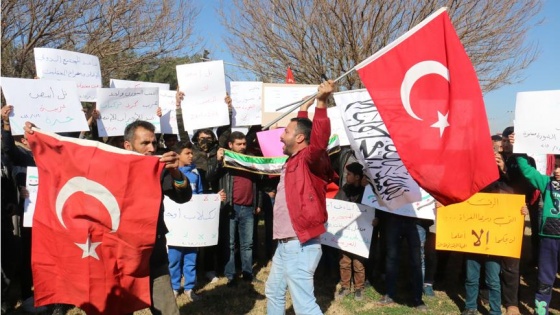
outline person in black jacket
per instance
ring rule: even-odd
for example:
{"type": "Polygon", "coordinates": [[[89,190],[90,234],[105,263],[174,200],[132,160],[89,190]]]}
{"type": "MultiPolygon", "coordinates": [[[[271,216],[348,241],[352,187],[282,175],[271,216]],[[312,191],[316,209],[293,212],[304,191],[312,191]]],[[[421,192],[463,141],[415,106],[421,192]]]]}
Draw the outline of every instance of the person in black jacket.
{"type": "MultiPolygon", "coordinates": [[[[257,187],[261,180],[260,176],[246,171],[223,167],[222,161],[224,156],[224,149],[218,149],[217,156],[218,163],[213,167],[209,166],[208,177],[211,180],[219,177],[220,183],[220,189],[223,189],[226,194],[226,199],[223,205],[221,212],[226,214],[229,218],[229,239],[229,258],[226,264],[224,273],[228,280],[229,286],[235,283],[236,268],[235,263],[235,247],[236,233],[239,233],[239,248],[242,266],[243,280],[251,282],[256,281],[253,277],[252,267],[253,261],[253,234],[254,216],[259,214],[262,206],[262,197],[257,187]]],[[[247,144],[245,134],[235,131],[230,134],[228,141],[228,145],[231,150],[237,153],[245,153],[247,144]]]]}

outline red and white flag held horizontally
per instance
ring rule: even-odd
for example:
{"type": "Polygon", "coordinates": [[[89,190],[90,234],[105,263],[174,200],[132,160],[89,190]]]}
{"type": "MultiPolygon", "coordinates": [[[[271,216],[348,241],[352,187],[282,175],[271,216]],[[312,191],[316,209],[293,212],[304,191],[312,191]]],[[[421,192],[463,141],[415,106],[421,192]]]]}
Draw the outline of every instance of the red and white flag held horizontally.
{"type": "Polygon", "coordinates": [[[111,147],[99,142],[62,137],[44,132],[38,131],[28,137],[38,168],[40,181],[36,209],[33,220],[32,253],[32,266],[36,307],[60,302],[81,307],[88,314],[127,314],[151,305],[149,271],[149,261],[155,240],[156,225],[162,197],[160,177],[163,166],[157,157],[145,156],[111,147]]]}
{"type": "Polygon", "coordinates": [[[374,101],[404,164],[413,178],[423,188],[444,205],[463,201],[498,179],[498,171],[493,152],[489,129],[480,86],[474,69],[451,23],[444,7],[405,34],[355,67],[363,83],[374,101]]]}

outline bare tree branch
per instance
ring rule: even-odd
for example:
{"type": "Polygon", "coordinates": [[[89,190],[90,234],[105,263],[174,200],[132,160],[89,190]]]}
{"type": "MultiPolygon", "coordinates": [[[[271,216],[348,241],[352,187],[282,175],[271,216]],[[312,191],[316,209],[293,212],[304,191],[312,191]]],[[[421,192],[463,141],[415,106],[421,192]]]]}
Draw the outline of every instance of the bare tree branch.
{"type": "Polygon", "coordinates": [[[195,19],[200,11],[194,2],[185,0],[172,1],[168,0],[136,0],[130,1],[108,0],[82,0],[78,1],[58,0],[31,0],[27,1],[5,0],[2,4],[2,35],[1,39],[2,59],[2,72],[3,76],[24,77],[34,77],[33,47],[45,47],[72,50],[95,55],[100,58],[103,81],[108,81],[110,77],[125,78],[130,72],[142,68],[137,66],[158,58],[191,51],[197,43],[192,40],[195,19]]]}
{"type": "MultiPolygon", "coordinates": [[[[231,7],[222,4],[220,12],[223,24],[229,32],[225,40],[236,59],[243,66],[252,69],[260,77],[269,82],[280,82],[284,80],[286,67],[291,66],[294,71],[295,80],[299,83],[318,83],[323,72],[330,78],[338,77],[407,31],[442,6],[447,6],[454,26],[476,69],[483,91],[488,92],[501,86],[521,81],[521,73],[536,57],[538,52],[534,43],[527,43],[527,31],[540,21],[534,22],[533,18],[541,9],[541,0],[467,0],[463,1],[449,0],[359,0],[353,1],[331,0],[270,0],[266,1],[234,0],[231,7]]],[[[340,83],[347,89],[361,88],[361,83],[356,73],[352,73],[340,83]]]]}

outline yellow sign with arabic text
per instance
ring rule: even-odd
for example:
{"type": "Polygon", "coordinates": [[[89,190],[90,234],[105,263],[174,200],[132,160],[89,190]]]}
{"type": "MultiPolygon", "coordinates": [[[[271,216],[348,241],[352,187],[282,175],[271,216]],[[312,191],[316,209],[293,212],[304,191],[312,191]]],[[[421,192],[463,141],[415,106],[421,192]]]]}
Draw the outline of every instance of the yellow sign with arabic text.
{"type": "Polygon", "coordinates": [[[463,252],[520,258],[524,225],[524,217],[521,213],[521,208],[525,203],[524,195],[477,193],[466,201],[437,209],[436,240],[436,249],[463,252]]]}

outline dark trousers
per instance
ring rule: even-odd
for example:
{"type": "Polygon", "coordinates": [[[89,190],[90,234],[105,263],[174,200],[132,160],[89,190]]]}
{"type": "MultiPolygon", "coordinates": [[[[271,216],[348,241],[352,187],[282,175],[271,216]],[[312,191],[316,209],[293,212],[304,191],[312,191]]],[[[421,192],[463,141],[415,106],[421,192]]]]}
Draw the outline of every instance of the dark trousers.
{"type": "Polygon", "coordinates": [[[560,256],[560,239],[545,238],[541,238],[540,243],[540,251],[538,271],[538,278],[537,291],[535,297],[535,314],[548,314],[549,307],[551,299],[552,290],[556,277],[560,256]]]}
{"type": "Polygon", "coordinates": [[[423,284],[421,265],[421,255],[419,235],[416,226],[416,219],[402,216],[394,215],[387,215],[386,228],[387,256],[386,259],[386,283],[387,295],[394,299],[396,294],[396,289],[399,271],[399,265],[401,260],[400,249],[401,237],[407,241],[409,252],[408,259],[410,263],[409,275],[411,279],[411,288],[413,299],[413,305],[416,306],[422,304],[423,284]]]}
{"type": "Polygon", "coordinates": [[[518,307],[519,293],[519,281],[520,283],[519,267],[520,259],[516,258],[508,257],[502,257],[501,264],[501,283],[502,297],[503,303],[506,308],[510,306],[518,307]]]}
{"type": "Polygon", "coordinates": [[[529,214],[531,229],[531,263],[537,266],[539,261],[539,248],[540,238],[538,234],[540,221],[539,218],[539,206],[540,208],[539,202],[535,202],[535,204],[528,206],[529,214]]]}

